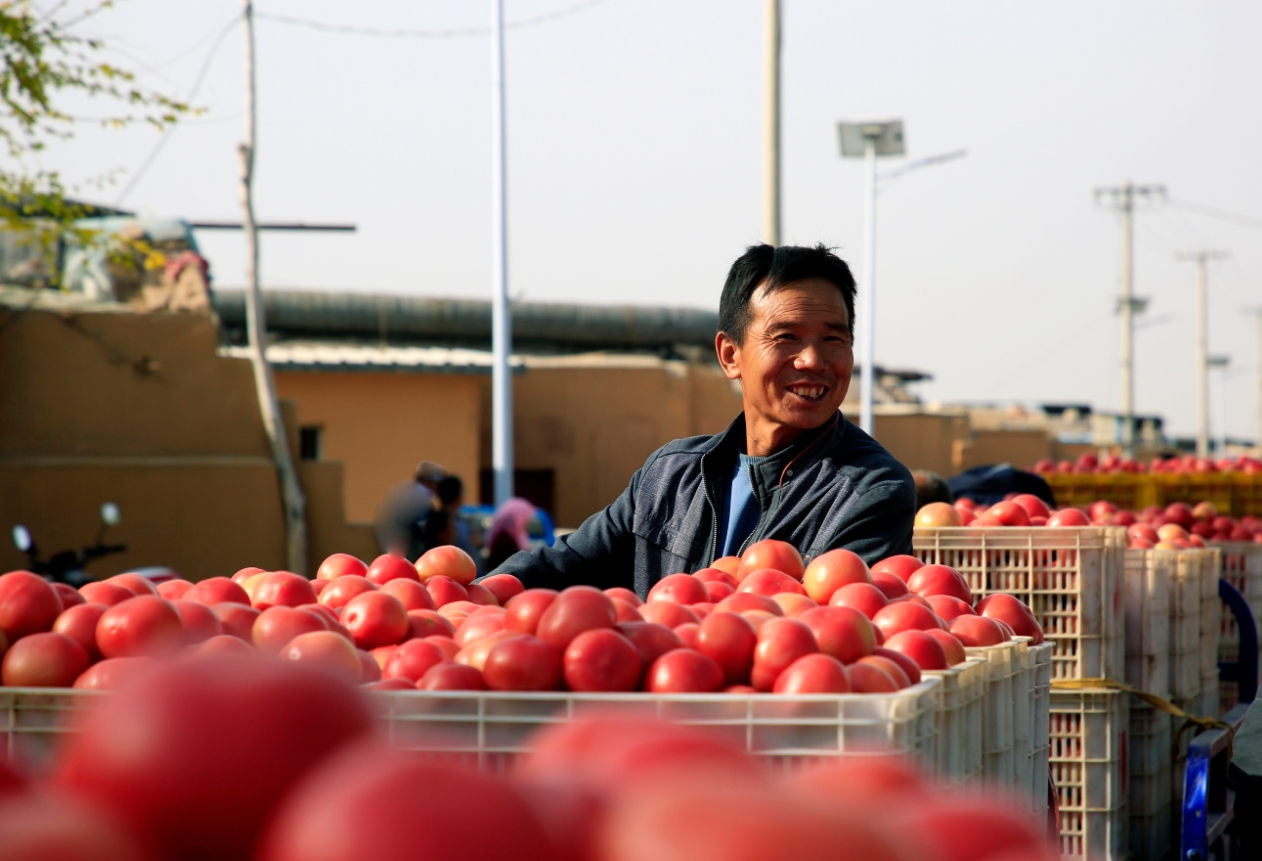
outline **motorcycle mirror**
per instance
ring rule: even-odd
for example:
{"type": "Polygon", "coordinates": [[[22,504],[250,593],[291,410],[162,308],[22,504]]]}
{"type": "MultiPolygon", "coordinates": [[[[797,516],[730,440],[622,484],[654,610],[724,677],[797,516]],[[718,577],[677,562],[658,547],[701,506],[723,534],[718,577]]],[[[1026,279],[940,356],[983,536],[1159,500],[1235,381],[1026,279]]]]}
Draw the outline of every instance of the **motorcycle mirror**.
{"type": "Polygon", "coordinates": [[[29,530],[23,525],[15,525],[12,530],[12,535],[14,543],[17,549],[22,552],[28,552],[33,544],[29,530]]]}
{"type": "Polygon", "coordinates": [[[106,526],[115,527],[121,523],[121,512],[119,506],[112,502],[106,502],[101,507],[101,519],[106,526]]]}

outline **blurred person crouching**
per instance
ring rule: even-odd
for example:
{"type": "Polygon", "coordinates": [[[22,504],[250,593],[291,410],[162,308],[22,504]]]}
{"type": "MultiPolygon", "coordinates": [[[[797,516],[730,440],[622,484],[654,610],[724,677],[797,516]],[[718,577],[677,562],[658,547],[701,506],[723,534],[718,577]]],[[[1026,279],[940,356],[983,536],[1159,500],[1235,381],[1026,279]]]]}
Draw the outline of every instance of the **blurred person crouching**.
{"type": "Polygon", "coordinates": [[[487,570],[493,570],[517,552],[531,550],[527,527],[536,514],[535,506],[523,499],[514,496],[508,500],[496,511],[487,535],[486,542],[488,549],[487,570]]]}

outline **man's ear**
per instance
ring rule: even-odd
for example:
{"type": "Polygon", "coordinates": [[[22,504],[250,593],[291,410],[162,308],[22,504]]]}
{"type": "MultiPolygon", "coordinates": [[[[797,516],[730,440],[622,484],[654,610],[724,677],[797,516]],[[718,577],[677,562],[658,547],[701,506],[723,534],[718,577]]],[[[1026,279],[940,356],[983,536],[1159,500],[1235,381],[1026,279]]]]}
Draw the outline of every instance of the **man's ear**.
{"type": "Polygon", "coordinates": [[[716,353],[720,365],[726,376],[731,380],[741,380],[740,359],[740,347],[725,332],[717,332],[715,342],[716,353]]]}

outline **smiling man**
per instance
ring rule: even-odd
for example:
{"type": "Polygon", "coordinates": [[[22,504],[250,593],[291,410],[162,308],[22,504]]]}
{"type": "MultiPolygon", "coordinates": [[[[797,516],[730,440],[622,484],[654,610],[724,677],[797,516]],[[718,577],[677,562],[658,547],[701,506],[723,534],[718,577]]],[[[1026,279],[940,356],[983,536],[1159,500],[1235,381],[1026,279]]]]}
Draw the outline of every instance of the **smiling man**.
{"type": "Polygon", "coordinates": [[[493,573],[513,573],[528,587],[562,588],[576,584],[631,587],[643,598],[655,582],[673,572],[693,572],[726,555],[739,555],[750,543],[770,537],[791,543],[808,560],[834,548],[849,548],[871,564],[886,556],[910,552],[916,495],[911,474],[883,448],[839,413],[853,374],[854,279],[846,263],[822,246],[816,247],[753,245],[731,267],[721,296],[716,351],[725,375],[741,384],[744,410],[722,434],[673,441],[652,454],[617,500],[553,546],[515,554],[493,573]]]}

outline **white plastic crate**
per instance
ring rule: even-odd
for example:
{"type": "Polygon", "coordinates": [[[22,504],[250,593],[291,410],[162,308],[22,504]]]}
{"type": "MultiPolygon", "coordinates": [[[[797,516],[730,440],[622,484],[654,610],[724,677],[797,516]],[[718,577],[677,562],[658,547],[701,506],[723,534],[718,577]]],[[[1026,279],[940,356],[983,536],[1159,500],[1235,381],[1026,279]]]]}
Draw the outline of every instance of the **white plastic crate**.
{"type": "Polygon", "coordinates": [[[1200,661],[1201,635],[1202,553],[1192,550],[1175,551],[1176,562],[1170,593],[1170,697],[1186,709],[1197,709],[1201,682],[1201,666],[1200,661]]]}
{"type": "Polygon", "coordinates": [[[1222,571],[1221,563],[1222,555],[1220,548],[1213,547],[1199,551],[1201,555],[1201,623],[1200,674],[1203,679],[1208,676],[1216,676],[1221,626],[1221,615],[1225,605],[1221,600],[1218,593],[1218,585],[1222,571]]]}
{"type": "Polygon", "coordinates": [[[1129,823],[1127,818],[1126,753],[1128,705],[1126,693],[1108,689],[1060,690],[1053,687],[1050,700],[1050,769],[1057,788],[1063,858],[1090,861],[1121,861],[1127,857],[1129,823]]]}
{"type": "Polygon", "coordinates": [[[776,767],[791,768],[832,756],[889,751],[915,756],[932,773],[937,763],[936,711],[941,680],[927,677],[910,688],[889,694],[800,695],[669,694],[621,693],[406,691],[373,692],[371,696],[391,743],[399,748],[462,760],[488,770],[502,770],[531,749],[533,735],[542,728],[591,713],[662,719],[705,728],[776,767]]]}
{"type": "Polygon", "coordinates": [[[1009,641],[995,646],[966,648],[966,654],[971,658],[980,658],[986,662],[986,690],[982,711],[982,771],[984,779],[996,789],[1012,792],[1017,779],[1016,754],[1016,729],[1014,725],[1014,688],[1020,667],[1020,661],[1017,642],[1009,641]]]}
{"type": "Polygon", "coordinates": [[[37,773],[47,770],[51,765],[61,739],[73,729],[75,714],[90,706],[94,701],[105,694],[101,692],[66,689],[14,688],[0,687],[0,750],[7,760],[18,763],[28,772],[37,773]]]}
{"type": "Polygon", "coordinates": [[[1124,637],[1122,603],[1123,570],[1125,559],[1125,528],[1119,527],[1029,528],[1010,527],[947,527],[915,529],[913,540],[914,553],[927,563],[946,564],[960,571],[968,581],[976,600],[997,591],[1015,595],[1031,608],[1043,629],[1046,640],[1056,645],[1053,657],[1053,678],[1121,678],[1124,674],[1124,637]]]}
{"type": "Polygon", "coordinates": [[[1045,822],[1048,806],[1047,792],[1049,771],[1048,758],[1050,711],[1050,692],[1052,676],[1051,656],[1055,646],[1049,643],[1028,647],[1035,668],[1032,707],[1030,793],[1033,813],[1037,822],[1045,822]]]}
{"type": "Polygon", "coordinates": [[[1015,672],[1013,678],[1014,775],[1014,782],[1019,803],[1029,804],[1028,790],[1032,783],[1033,754],[1035,745],[1033,721],[1036,657],[1030,653],[1029,648],[1032,643],[1032,637],[1017,637],[1014,653],[1015,672]]]}
{"type": "Polygon", "coordinates": [[[982,658],[971,658],[945,671],[922,671],[922,677],[938,678],[941,684],[937,690],[937,779],[944,786],[960,786],[969,784],[980,777],[982,770],[983,707],[987,681],[987,664],[982,658]]]}
{"type": "Polygon", "coordinates": [[[1134,859],[1161,859],[1170,848],[1173,837],[1171,830],[1173,813],[1172,784],[1175,773],[1171,754],[1172,728],[1171,716],[1133,698],[1129,705],[1129,731],[1127,752],[1128,770],[1128,811],[1130,826],[1130,850],[1134,859]]]}
{"type": "MultiPolygon", "coordinates": [[[[1221,551],[1221,578],[1226,580],[1239,591],[1249,607],[1256,627],[1262,616],[1262,544],[1239,542],[1225,542],[1214,545],[1221,551]]],[[[1225,662],[1234,662],[1238,659],[1239,637],[1235,615],[1225,602],[1218,601],[1220,617],[1218,659],[1225,662]]],[[[1231,681],[1219,684],[1220,698],[1217,709],[1219,714],[1224,714],[1238,703],[1238,683],[1231,681]]]]}
{"type": "Polygon", "coordinates": [[[1124,682],[1137,689],[1163,697],[1169,697],[1170,673],[1170,590],[1177,559],[1175,552],[1166,550],[1126,549],[1125,554],[1125,577],[1124,590],[1126,661],[1124,682]]]}

